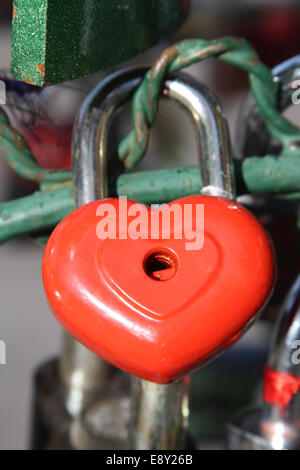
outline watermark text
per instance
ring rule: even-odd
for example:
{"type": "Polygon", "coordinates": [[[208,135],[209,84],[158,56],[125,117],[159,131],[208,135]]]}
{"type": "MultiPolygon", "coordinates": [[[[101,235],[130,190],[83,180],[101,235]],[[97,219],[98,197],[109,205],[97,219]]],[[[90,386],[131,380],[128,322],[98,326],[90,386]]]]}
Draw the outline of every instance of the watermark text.
{"type": "Polygon", "coordinates": [[[185,250],[199,250],[203,248],[204,242],[204,204],[190,204],[192,203],[180,204],[174,203],[170,205],[166,204],[161,205],[153,204],[150,211],[145,205],[138,203],[134,203],[128,204],[127,197],[124,196],[119,198],[118,208],[109,202],[100,203],[95,214],[100,219],[96,228],[96,234],[98,238],[102,240],[109,239],[130,239],[134,240],[141,239],[163,240],[178,239],[185,240],[185,250]]]}

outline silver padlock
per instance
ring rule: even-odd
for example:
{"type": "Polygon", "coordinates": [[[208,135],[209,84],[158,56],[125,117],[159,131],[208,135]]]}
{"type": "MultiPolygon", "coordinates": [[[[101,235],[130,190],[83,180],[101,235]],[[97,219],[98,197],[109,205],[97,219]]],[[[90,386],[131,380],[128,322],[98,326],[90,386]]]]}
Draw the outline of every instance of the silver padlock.
{"type": "Polygon", "coordinates": [[[232,450],[257,450],[261,449],[278,450],[286,450],[300,449],[300,314],[300,274],[292,287],[285,301],[274,328],[274,334],[270,350],[269,359],[264,378],[264,399],[262,408],[250,410],[240,416],[228,426],[228,447],[232,450]]]}
{"type": "MultiPolygon", "coordinates": [[[[253,156],[263,156],[268,154],[277,152],[277,145],[272,139],[266,125],[265,121],[254,100],[252,93],[249,92],[242,104],[238,117],[236,128],[236,149],[237,157],[240,159],[253,156]]],[[[283,112],[293,105],[293,95],[299,87],[300,73],[300,54],[283,62],[272,69],[273,76],[275,81],[280,83],[280,92],[278,95],[278,110],[283,112]]]]}

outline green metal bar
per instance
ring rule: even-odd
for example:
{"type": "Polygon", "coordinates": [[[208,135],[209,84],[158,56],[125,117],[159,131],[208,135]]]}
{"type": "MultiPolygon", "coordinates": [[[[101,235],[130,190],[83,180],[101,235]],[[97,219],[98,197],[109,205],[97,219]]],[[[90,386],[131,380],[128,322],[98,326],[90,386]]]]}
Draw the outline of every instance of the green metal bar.
{"type": "Polygon", "coordinates": [[[27,234],[54,228],[53,227],[74,209],[74,205],[72,195],[72,186],[53,191],[43,192],[38,191],[29,196],[0,204],[0,243],[17,236],[23,234],[27,234]]]}
{"type": "Polygon", "coordinates": [[[199,193],[201,188],[201,180],[199,166],[193,167],[182,167],[169,169],[165,169],[143,172],[136,172],[128,174],[123,174],[119,176],[117,183],[117,191],[118,195],[126,196],[130,199],[145,203],[146,204],[168,202],[181,197],[199,193]]]}
{"type": "MultiPolygon", "coordinates": [[[[27,197],[0,204],[0,243],[20,234],[26,234],[53,228],[61,220],[74,209],[72,193],[72,186],[67,187],[61,187],[55,190],[39,191],[27,197]]],[[[117,181],[117,194],[146,204],[167,202],[185,196],[199,193],[201,188],[201,181],[199,167],[185,167],[125,174],[120,175],[117,181]]],[[[254,157],[244,160],[241,170],[239,162],[236,162],[236,170],[243,178],[241,192],[260,193],[275,193],[291,199],[300,197],[300,159],[294,156],[278,159],[272,156],[262,157],[254,157]]]]}
{"type": "MultiPolygon", "coordinates": [[[[146,204],[167,202],[185,196],[200,193],[201,187],[201,178],[199,166],[191,167],[183,167],[125,174],[120,175],[117,182],[117,189],[118,195],[126,195],[129,199],[137,200],[146,204]]],[[[235,160],[235,171],[240,183],[238,189],[240,193],[251,193],[270,194],[294,193],[300,191],[300,159],[296,156],[277,158],[273,156],[267,156],[265,157],[251,157],[246,159],[241,163],[235,160]]]]}
{"type": "Polygon", "coordinates": [[[244,160],[242,164],[242,176],[247,190],[251,193],[273,193],[296,192],[300,190],[300,157],[297,155],[293,155],[277,157],[271,155],[263,157],[250,157],[244,160]]]}

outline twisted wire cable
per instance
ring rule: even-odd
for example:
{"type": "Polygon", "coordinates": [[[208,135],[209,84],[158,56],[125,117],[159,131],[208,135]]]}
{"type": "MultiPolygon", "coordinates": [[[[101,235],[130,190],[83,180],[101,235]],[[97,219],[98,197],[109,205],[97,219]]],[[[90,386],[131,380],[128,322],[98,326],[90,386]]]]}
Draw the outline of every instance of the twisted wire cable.
{"type": "Polygon", "coordinates": [[[149,130],[156,118],[160,96],[162,82],[167,74],[178,71],[190,65],[210,57],[215,57],[227,63],[238,67],[248,73],[250,85],[256,103],[266,122],[269,131],[272,137],[280,142],[282,146],[282,155],[299,154],[300,130],[281,115],[277,108],[279,85],[267,66],[261,62],[255,51],[245,39],[234,37],[227,37],[220,39],[211,40],[197,39],[185,40],[174,45],[163,51],[145,77],[135,94],[132,103],[132,114],[133,128],[120,144],[118,149],[119,157],[123,162],[125,167],[130,168],[137,164],[146,152],[149,139],[149,130]]]}

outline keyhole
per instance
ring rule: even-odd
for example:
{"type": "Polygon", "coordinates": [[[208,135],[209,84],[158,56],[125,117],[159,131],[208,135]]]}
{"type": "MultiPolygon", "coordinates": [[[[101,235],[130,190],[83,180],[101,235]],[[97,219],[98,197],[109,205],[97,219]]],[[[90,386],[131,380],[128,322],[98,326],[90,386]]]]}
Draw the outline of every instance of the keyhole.
{"type": "Polygon", "coordinates": [[[157,250],[146,255],[144,262],[144,269],[147,275],[152,279],[159,281],[165,281],[171,279],[175,274],[177,270],[178,264],[174,254],[167,250],[157,250]]]}

